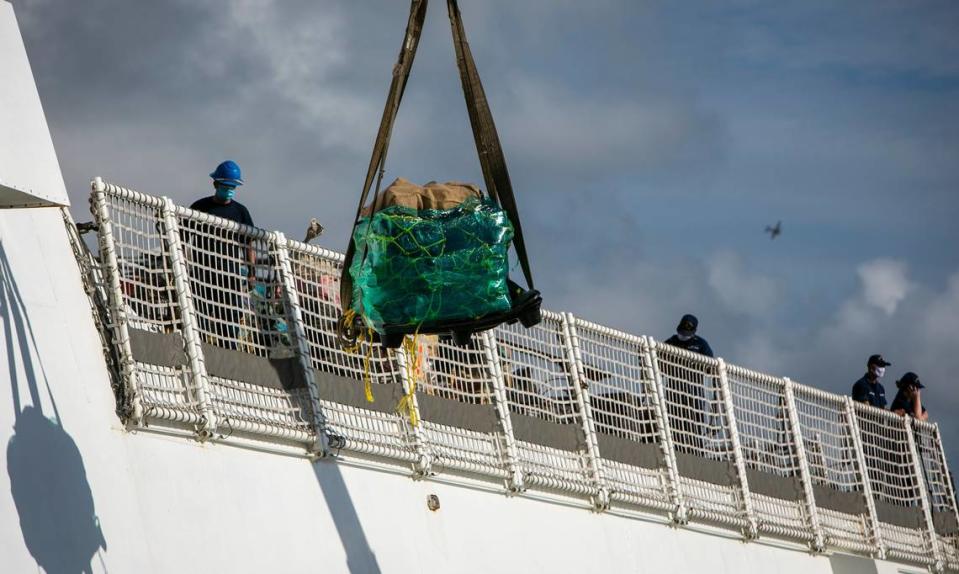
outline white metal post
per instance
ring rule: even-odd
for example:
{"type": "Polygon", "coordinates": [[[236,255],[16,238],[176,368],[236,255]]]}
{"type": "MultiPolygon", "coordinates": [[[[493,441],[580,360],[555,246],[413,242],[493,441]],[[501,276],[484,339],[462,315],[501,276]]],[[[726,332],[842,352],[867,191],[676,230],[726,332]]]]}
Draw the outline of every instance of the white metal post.
{"type": "Polygon", "coordinates": [[[522,471],[519,461],[517,444],[513,431],[503,373],[497,350],[495,335],[491,330],[481,333],[480,340],[491,376],[495,412],[504,437],[505,444],[504,463],[510,477],[507,483],[507,489],[509,493],[522,493],[526,488],[522,471]]]}
{"type": "Polygon", "coordinates": [[[407,356],[405,345],[401,345],[395,352],[398,372],[404,395],[410,397],[409,407],[411,416],[416,422],[409,430],[414,450],[418,458],[413,466],[415,476],[422,477],[430,474],[432,467],[432,459],[425,445],[425,439],[422,432],[422,422],[420,418],[416,393],[411,391],[413,387],[408,375],[408,362],[415,359],[407,356]]]}
{"type": "MultiPolygon", "coordinates": [[[[935,422],[933,435],[937,445],[937,449],[942,465],[943,479],[948,501],[952,512],[957,521],[959,521],[959,506],[957,506],[957,499],[956,494],[949,470],[938,423],[935,422]]],[[[959,546],[957,546],[956,553],[959,554],[959,546]]]]}
{"type": "Polygon", "coordinates": [[[644,360],[651,371],[654,384],[652,389],[656,416],[659,422],[660,445],[665,461],[667,473],[667,492],[674,507],[673,522],[677,524],[688,524],[688,512],[682,492],[677,463],[665,398],[665,392],[656,354],[656,341],[650,337],[644,337],[644,360]]]}
{"type": "Polygon", "coordinates": [[[196,431],[199,440],[206,440],[213,437],[216,431],[218,421],[212,405],[208,374],[206,369],[199,332],[196,321],[196,313],[189,281],[189,276],[182,243],[180,239],[179,226],[176,215],[176,208],[171,198],[163,197],[163,214],[165,238],[168,246],[178,304],[181,315],[181,330],[186,354],[193,379],[193,390],[200,418],[196,431]]]}
{"type": "Polygon", "coordinates": [[[855,451],[863,482],[863,492],[867,506],[869,525],[873,535],[873,543],[876,548],[877,557],[884,560],[886,556],[886,550],[879,524],[871,483],[863,449],[860,431],[853,401],[848,395],[844,400],[846,412],[850,427],[855,451]]]}
{"type": "Polygon", "coordinates": [[[825,548],[825,541],[812,484],[811,475],[799,418],[796,406],[792,380],[785,376],[783,381],[789,424],[792,438],[798,461],[809,527],[813,533],[812,549],[817,552],[823,552],[825,548]]]}
{"type": "Polygon", "coordinates": [[[758,526],[752,503],[752,499],[748,484],[748,478],[734,410],[734,405],[728,381],[725,362],[721,357],[718,361],[718,371],[721,391],[728,420],[735,464],[739,478],[739,483],[743,504],[743,510],[746,516],[748,526],[745,536],[750,539],[758,537],[758,526]]]}
{"type": "Polygon", "coordinates": [[[906,432],[907,441],[912,459],[920,496],[920,502],[925,522],[926,530],[929,540],[934,560],[934,567],[937,572],[941,572],[944,568],[943,561],[938,542],[938,537],[933,522],[928,495],[928,489],[925,479],[923,464],[915,439],[912,424],[913,419],[909,416],[904,416],[903,421],[906,432]]]}
{"type": "Polygon", "coordinates": [[[952,512],[956,514],[959,520],[959,506],[957,506],[957,500],[950,473],[938,423],[934,423],[934,439],[937,445],[938,455],[940,456],[943,469],[945,487],[952,512]]]}
{"type": "Polygon", "coordinates": [[[572,391],[582,416],[582,428],[586,439],[587,453],[595,487],[598,493],[593,501],[596,510],[603,511],[609,507],[609,490],[606,484],[591,407],[587,380],[584,374],[578,336],[575,325],[575,319],[572,314],[567,312],[561,315],[564,342],[566,347],[567,359],[570,365],[571,383],[572,391]]]}
{"type": "Polygon", "coordinates": [[[122,292],[119,266],[109,210],[106,203],[106,187],[101,178],[97,176],[91,184],[93,192],[91,200],[91,207],[99,228],[98,235],[101,263],[105,277],[110,284],[105,288],[108,295],[113,326],[120,357],[121,378],[125,387],[125,393],[128,404],[123,406],[124,416],[128,424],[139,426],[143,424],[144,413],[139,392],[140,385],[131,346],[126,308],[122,292]]]}
{"type": "Polygon", "coordinates": [[[312,414],[312,424],[315,435],[314,441],[309,450],[311,455],[323,458],[329,454],[329,444],[326,419],[321,407],[309,345],[306,335],[296,282],[284,234],[276,233],[275,238],[277,263],[280,272],[284,296],[292,325],[290,332],[296,343],[296,353],[308,389],[312,414]]]}

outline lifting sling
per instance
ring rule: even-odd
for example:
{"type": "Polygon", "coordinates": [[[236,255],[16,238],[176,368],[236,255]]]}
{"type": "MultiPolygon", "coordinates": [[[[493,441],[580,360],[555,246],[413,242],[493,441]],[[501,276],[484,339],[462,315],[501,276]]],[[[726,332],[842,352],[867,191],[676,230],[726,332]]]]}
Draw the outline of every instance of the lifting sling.
{"type": "MultiPolygon", "coordinates": [[[[414,333],[448,335],[458,344],[467,344],[474,333],[519,320],[527,328],[540,322],[541,295],[534,287],[518,212],[503,152],[488,103],[466,37],[457,0],[447,0],[447,4],[457,62],[467,109],[490,204],[505,213],[513,232],[512,243],[523,271],[527,290],[507,279],[510,308],[504,311],[488,313],[482,316],[429,321],[413,324],[409,322],[381,325],[376,334],[383,346],[394,348],[399,346],[404,336],[414,333]]],[[[393,126],[407,83],[422,31],[428,0],[412,0],[406,32],[393,75],[387,99],[374,145],[341,275],[340,296],[342,311],[338,327],[339,338],[345,346],[354,344],[359,334],[368,327],[354,309],[354,279],[350,274],[356,257],[365,262],[368,249],[366,245],[357,245],[357,237],[363,238],[364,231],[359,229],[370,190],[374,190],[372,205],[377,205],[385,169],[385,164],[393,126]]]]}

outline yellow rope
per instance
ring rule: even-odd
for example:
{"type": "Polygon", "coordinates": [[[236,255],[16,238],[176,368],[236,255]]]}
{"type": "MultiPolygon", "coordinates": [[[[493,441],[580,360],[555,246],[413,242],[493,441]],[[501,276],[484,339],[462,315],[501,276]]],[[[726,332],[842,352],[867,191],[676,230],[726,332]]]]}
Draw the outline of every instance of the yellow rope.
{"type": "MultiPolygon", "coordinates": [[[[351,309],[347,309],[343,315],[343,326],[350,325],[354,322],[355,316],[355,312],[351,309]]],[[[349,353],[353,353],[357,352],[359,345],[358,339],[353,345],[344,348],[345,351],[349,353]]]]}
{"type": "MultiPolygon", "coordinates": [[[[352,354],[359,354],[361,345],[364,341],[368,344],[364,358],[364,371],[363,376],[365,399],[372,404],[374,400],[372,389],[371,364],[372,352],[372,339],[373,329],[368,327],[366,333],[361,332],[353,345],[344,348],[345,351],[352,354]]],[[[347,309],[343,315],[343,320],[345,325],[351,325],[355,319],[355,311],[352,309],[347,309]]]]}
{"type": "Polygon", "coordinates": [[[419,326],[413,336],[404,338],[403,343],[404,350],[407,356],[406,366],[408,387],[409,391],[400,400],[397,406],[397,411],[406,416],[410,423],[411,427],[416,427],[419,423],[417,410],[414,405],[413,398],[416,388],[417,380],[422,374],[422,357],[417,348],[419,326]]]}
{"type": "MultiPolygon", "coordinates": [[[[397,411],[407,417],[412,428],[419,425],[418,414],[413,402],[417,382],[423,374],[422,367],[422,355],[418,351],[419,333],[419,326],[412,337],[405,337],[403,341],[403,347],[407,356],[406,371],[409,391],[401,398],[396,407],[397,411]]],[[[361,345],[365,342],[367,347],[364,356],[364,372],[363,376],[365,397],[368,402],[373,403],[371,368],[373,329],[369,326],[365,332],[360,333],[355,344],[343,349],[347,352],[353,354],[359,354],[361,345]]],[[[351,308],[344,312],[343,319],[345,324],[350,325],[355,319],[355,313],[351,308]]]]}
{"type": "Polygon", "coordinates": [[[371,360],[373,344],[372,343],[372,328],[368,328],[367,333],[367,351],[364,360],[364,390],[366,401],[373,404],[374,400],[372,391],[371,376],[371,360]]]}

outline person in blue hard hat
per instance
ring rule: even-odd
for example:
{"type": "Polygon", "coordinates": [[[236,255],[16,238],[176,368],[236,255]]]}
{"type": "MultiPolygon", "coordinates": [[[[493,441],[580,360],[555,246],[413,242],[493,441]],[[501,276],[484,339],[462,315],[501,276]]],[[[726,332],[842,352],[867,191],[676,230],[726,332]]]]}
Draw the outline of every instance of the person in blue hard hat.
{"type": "MultiPolygon", "coordinates": [[[[706,420],[711,410],[706,398],[707,379],[704,373],[704,367],[696,361],[680,357],[661,364],[668,415],[675,425],[674,440],[678,451],[703,456],[707,431],[706,420]]],[[[665,341],[666,344],[709,357],[714,357],[713,352],[707,341],[696,334],[698,327],[698,320],[694,315],[686,314],[681,319],[677,327],[677,332],[665,341]]]]}
{"type": "Polygon", "coordinates": [[[233,160],[226,160],[219,164],[210,175],[213,181],[214,194],[197,200],[191,205],[191,209],[222,217],[245,225],[254,226],[249,210],[235,199],[236,189],[243,184],[240,167],[233,160]]]}
{"type": "Polygon", "coordinates": [[[899,389],[891,405],[890,410],[902,416],[908,415],[920,420],[924,421],[928,419],[928,414],[922,402],[921,395],[921,389],[926,387],[921,383],[917,374],[913,372],[907,372],[895,383],[899,389]]]}
{"type": "MultiPolygon", "coordinates": [[[[183,222],[185,242],[192,247],[189,253],[197,310],[201,319],[201,329],[208,339],[234,349],[242,337],[239,328],[241,321],[240,309],[245,308],[245,299],[256,278],[256,255],[251,238],[243,233],[225,232],[221,227],[205,225],[189,217],[183,222]]],[[[235,199],[236,189],[243,184],[240,167],[231,159],[219,164],[211,174],[214,194],[193,202],[191,209],[253,227],[254,223],[248,209],[235,199]]]]}
{"type": "Polygon", "coordinates": [[[885,409],[887,402],[884,388],[880,381],[885,373],[885,368],[892,364],[887,361],[880,354],[874,354],[869,357],[867,361],[867,371],[865,375],[855,382],[852,388],[852,399],[856,401],[866,403],[878,408],[885,409]]]}

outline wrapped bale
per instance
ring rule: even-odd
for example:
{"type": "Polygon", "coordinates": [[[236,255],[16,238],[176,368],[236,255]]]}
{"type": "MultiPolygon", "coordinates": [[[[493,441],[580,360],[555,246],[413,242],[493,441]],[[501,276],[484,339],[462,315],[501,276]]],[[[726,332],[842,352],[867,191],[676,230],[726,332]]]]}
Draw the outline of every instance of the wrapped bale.
{"type": "Polygon", "coordinates": [[[416,326],[441,321],[478,318],[489,314],[510,311],[511,303],[507,281],[509,268],[508,250],[515,231],[506,214],[496,203],[484,198],[476,186],[454,183],[438,184],[433,182],[421,187],[399,178],[382,193],[379,200],[367,210],[355,229],[353,237],[359,257],[355,257],[349,270],[353,281],[353,310],[372,328],[383,335],[385,326],[416,326]]]}

